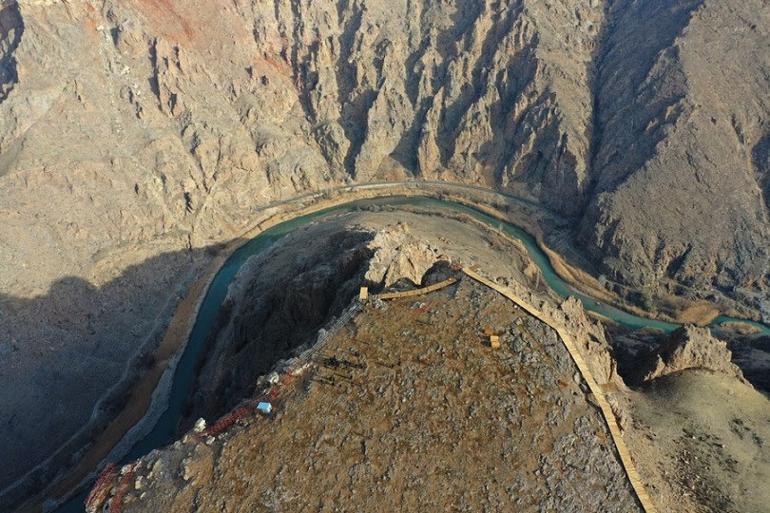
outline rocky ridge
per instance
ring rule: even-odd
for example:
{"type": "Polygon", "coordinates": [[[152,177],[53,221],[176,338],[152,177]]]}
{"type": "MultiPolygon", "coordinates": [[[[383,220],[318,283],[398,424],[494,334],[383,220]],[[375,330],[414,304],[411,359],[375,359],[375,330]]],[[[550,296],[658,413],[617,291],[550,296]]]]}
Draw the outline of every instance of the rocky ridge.
{"type": "Polygon", "coordinates": [[[419,239],[410,233],[409,226],[403,222],[377,232],[369,245],[373,252],[364,278],[370,282],[388,287],[404,278],[413,284],[421,284],[424,275],[435,263],[438,257],[437,251],[424,241],[419,239]]]}

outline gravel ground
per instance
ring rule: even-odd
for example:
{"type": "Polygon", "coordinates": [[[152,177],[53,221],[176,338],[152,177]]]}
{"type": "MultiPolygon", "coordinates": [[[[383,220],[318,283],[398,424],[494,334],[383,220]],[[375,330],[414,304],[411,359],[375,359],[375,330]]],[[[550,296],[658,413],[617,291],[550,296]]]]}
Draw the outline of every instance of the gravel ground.
{"type": "Polygon", "coordinates": [[[656,379],[631,395],[633,425],[627,440],[636,460],[638,469],[654,496],[661,511],[676,511],[680,513],[767,513],[770,502],[770,431],[770,405],[766,396],[734,378],[704,370],[688,370],[656,379]]]}
{"type": "Polygon", "coordinates": [[[131,512],[246,511],[403,511],[640,512],[599,412],[586,400],[585,387],[567,352],[551,329],[516,309],[509,301],[466,279],[460,284],[426,296],[387,303],[372,301],[346,326],[332,336],[302,377],[283,387],[270,417],[253,417],[241,421],[219,436],[202,443],[190,435],[170,448],[144,456],[131,476],[122,510],[131,512]],[[489,333],[501,335],[502,348],[493,350],[484,343],[489,333]]]}

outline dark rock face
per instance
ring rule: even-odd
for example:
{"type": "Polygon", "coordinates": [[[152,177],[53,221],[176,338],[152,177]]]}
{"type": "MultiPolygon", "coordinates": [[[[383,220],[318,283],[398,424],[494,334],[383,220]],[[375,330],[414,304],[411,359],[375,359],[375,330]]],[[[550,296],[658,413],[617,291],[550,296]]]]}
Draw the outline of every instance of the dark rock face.
{"type": "Polygon", "coordinates": [[[290,236],[267,254],[252,258],[231,286],[208,342],[208,354],[202,365],[191,407],[190,421],[202,416],[212,420],[230,409],[242,399],[253,394],[258,377],[268,372],[278,360],[288,358],[295,349],[314,342],[318,331],[350,304],[364,278],[372,252],[366,244],[373,236],[367,232],[330,232],[321,230],[318,241],[310,247],[306,238],[290,236]]]}
{"type": "Polygon", "coordinates": [[[746,337],[738,337],[730,341],[729,348],[733,355],[734,362],[740,367],[743,374],[748,381],[757,389],[770,394],[770,337],[764,336],[748,336],[746,337]]]}
{"type": "Polygon", "coordinates": [[[4,100],[8,95],[18,79],[15,60],[13,53],[20,41],[23,30],[23,21],[20,15],[18,5],[14,4],[5,4],[0,9],[0,101],[4,100]]]}

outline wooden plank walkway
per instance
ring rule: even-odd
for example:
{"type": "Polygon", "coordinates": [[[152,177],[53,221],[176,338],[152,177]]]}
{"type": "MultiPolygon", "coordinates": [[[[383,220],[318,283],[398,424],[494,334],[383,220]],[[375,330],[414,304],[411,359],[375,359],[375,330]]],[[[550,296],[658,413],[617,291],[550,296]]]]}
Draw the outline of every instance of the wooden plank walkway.
{"type": "Polygon", "coordinates": [[[418,296],[439,290],[458,282],[457,278],[452,277],[432,285],[426,287],[400,292],[395,292],[385,293],[374,296],[375,299],[384,300],[418,296]]]}
{"type": "Polygon", "coordinates": [[[490,280],[470,269],[462,269],[466,275],[480,283],[496,291],[513,302],[527,312],[555,330],[567,349],[592,393],[608,427],[624,469],[642,507],[646,513],[657,513],[657,510],[642,481],[634,464],[630,453],[626,445],[612,409],[601,387],[594,378],[587,364],[583,358],[578,345],[562,324],[519,297],[512,289],[500,285],[490,280]]]}

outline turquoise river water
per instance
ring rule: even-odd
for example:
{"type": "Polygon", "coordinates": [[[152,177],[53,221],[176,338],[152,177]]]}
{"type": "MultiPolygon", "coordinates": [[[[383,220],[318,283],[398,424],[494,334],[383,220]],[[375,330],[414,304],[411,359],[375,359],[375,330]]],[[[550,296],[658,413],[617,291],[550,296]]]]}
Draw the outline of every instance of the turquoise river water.
{"type": "MultiPolygon", "coordinates": [[[[638,316],[601,302],[576,290],[558,276],[547,257],[530,234],[520,228],[502,221],[470,207],[451,201],[419,197],[385,197],[358,201],[323,210],[282,223],[263,232],[235,251],[216,274],[202,302],[188,343],[176,369],[167,408],[149,433],[132,447],[123,461],[134,460],[157,448],[167,445],[176,439],[178,425],[195,379],[196,366],[205,349],[205,342],[214,322],[218,311],[226,296],[229,285],[240,268],[250,257],[266,250],[288,233],[313,221],[329,215],[353,211],[372,206],[403,207],[425,207],[439,209],[447,209],[466,214],[519,240],[524,244],[531,258],[541,270],[545,283],[561,297],[574,296],[581,300],[585,308],[630,328],[653,328],[668,332],[675,330],[679,325],[663,321],[638,316]]],[[[56,509],[56,513],[83,513],[86,491],[74,496],[56,509]]],[[[763,334],[770,335],[770,327],[754,321],[721,316],[712,323],[716,325],[726,322],[739,322],[751,324],[760,330],[763,334]]]]}

